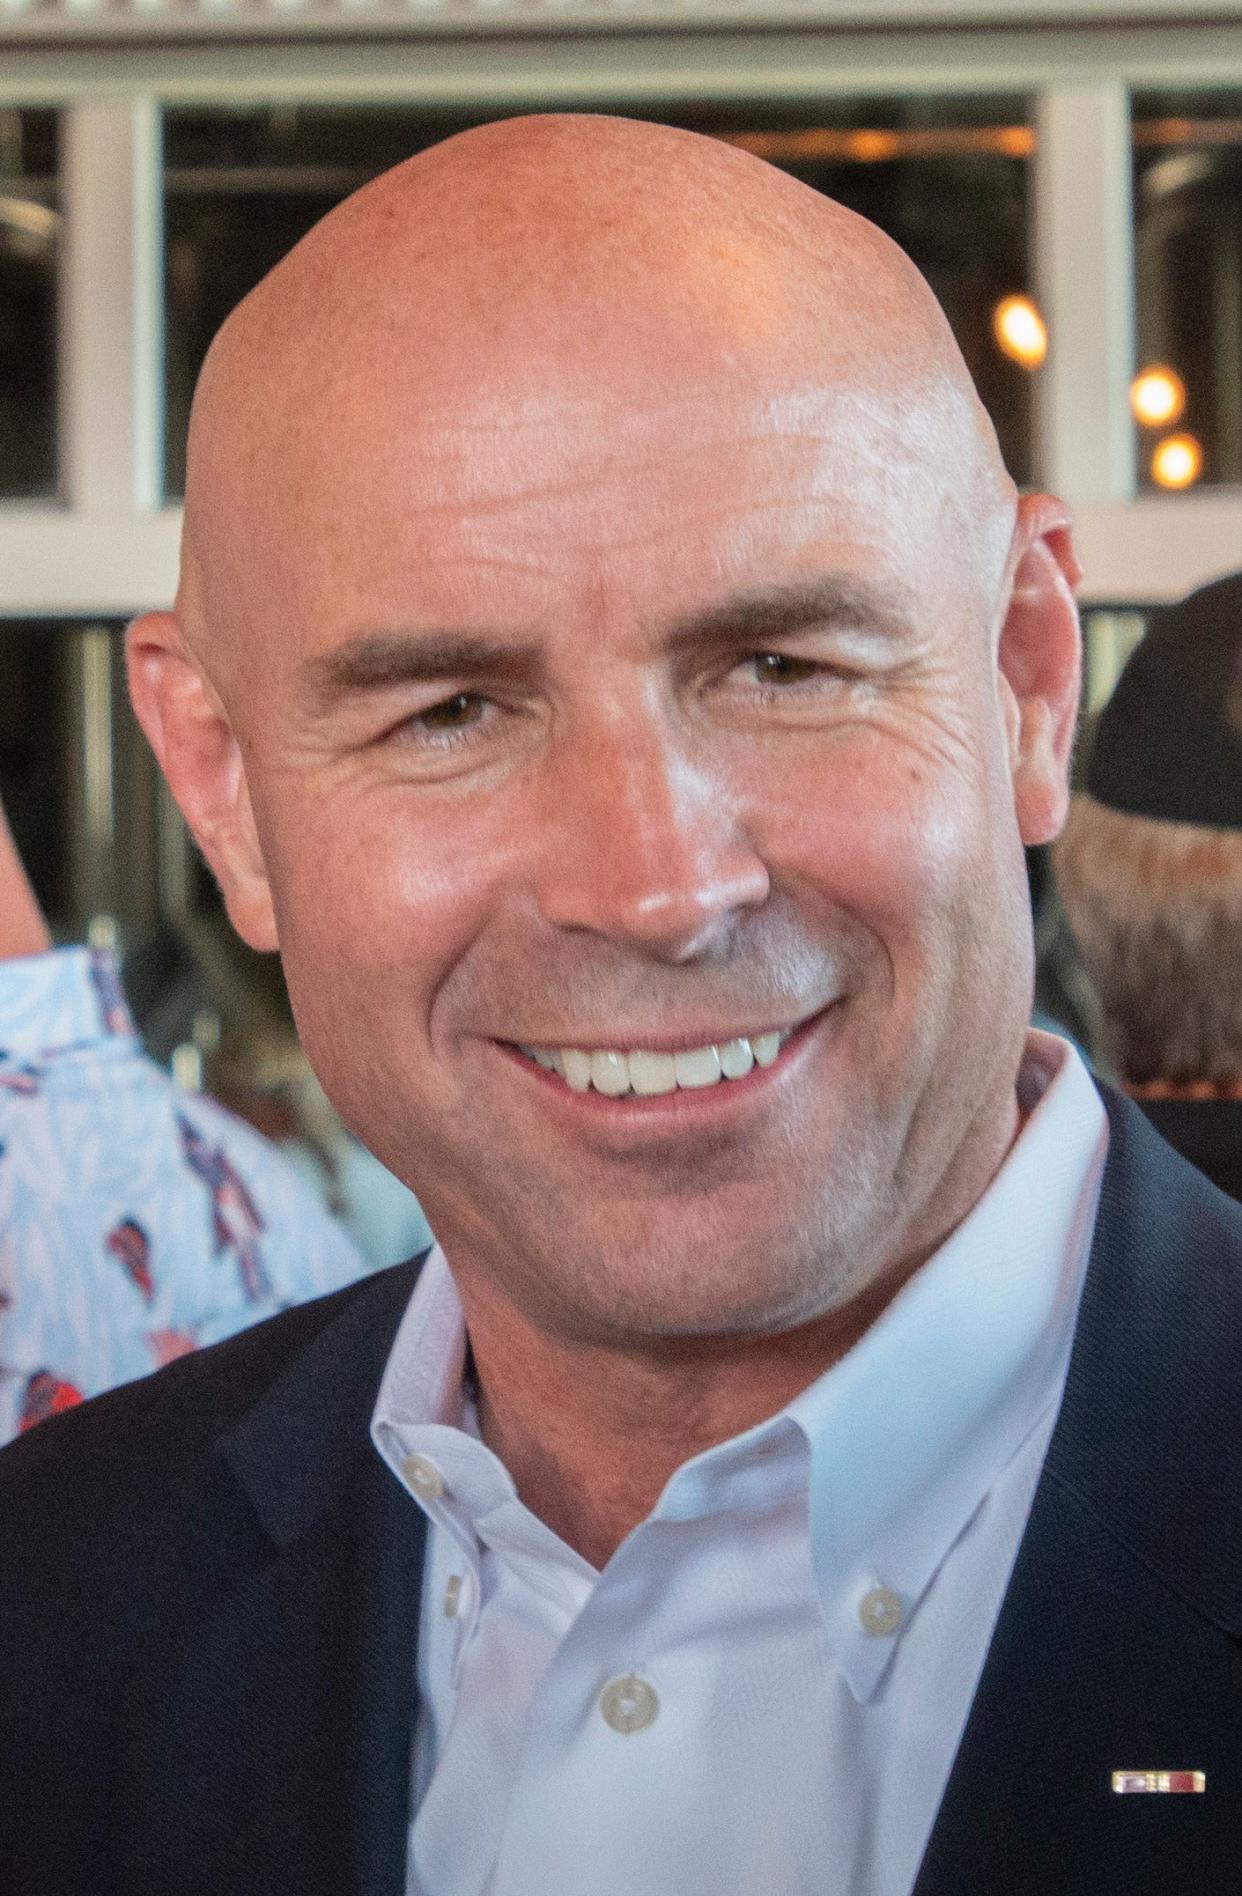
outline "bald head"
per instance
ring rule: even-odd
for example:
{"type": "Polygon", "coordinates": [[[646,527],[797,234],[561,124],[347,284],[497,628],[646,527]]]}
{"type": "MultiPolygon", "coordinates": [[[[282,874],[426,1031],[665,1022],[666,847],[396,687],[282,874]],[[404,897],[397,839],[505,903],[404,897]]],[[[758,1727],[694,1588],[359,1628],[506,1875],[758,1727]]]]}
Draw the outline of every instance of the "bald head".
{"type": "Polygon", "coordinates": [[[456,476],[497,457],[517,464],[499,483],[576,481],[575,453],[586,442],[605,457],[625,414],[660,403],[679,434],[724,390],[751,390],[785,432],[815,420],[826,392],[838,408],[838,425],[880,428],[891,457],[890,477],[914,459],[941,486],[966,558],[994,585],[1009,541],[1013,496],[991,429],[939,305],[906,255],[870,223],[750,155],[709,138],[647,123],[587,116],[544,116],[493,123],[450,139],[380,177],[329,214],[231,315],[212,346],[195,399],[189,443],[182,611],[187,633],[213,668],[235,633],[264,634],[244,604],[255,591],[276,606],[289,525],[314,511],[340,523],[349,471],[379,463],[405,481],[411,506],[442,504],[446,456],[456,476]]]}

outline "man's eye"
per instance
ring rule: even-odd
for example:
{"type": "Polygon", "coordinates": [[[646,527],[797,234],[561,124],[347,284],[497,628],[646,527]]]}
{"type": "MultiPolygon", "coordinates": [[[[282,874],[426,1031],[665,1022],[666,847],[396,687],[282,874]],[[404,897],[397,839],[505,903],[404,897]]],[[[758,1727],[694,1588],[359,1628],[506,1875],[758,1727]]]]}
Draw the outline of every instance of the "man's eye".
{"type": "Polygon", "coordinates": [[[419,712],[416,722],[426,730],[454,730],[476,723],[482,718],[486,702],[478,693],[460,692],[419,712]]]}
{"type": "Polygon", "coordinates": [[[802,683],[815,675],[819,669],[815,662],[778,653],[756,653],[745,662],[753,668],[755,681],[764,685],[782,686],[802,683]]]}

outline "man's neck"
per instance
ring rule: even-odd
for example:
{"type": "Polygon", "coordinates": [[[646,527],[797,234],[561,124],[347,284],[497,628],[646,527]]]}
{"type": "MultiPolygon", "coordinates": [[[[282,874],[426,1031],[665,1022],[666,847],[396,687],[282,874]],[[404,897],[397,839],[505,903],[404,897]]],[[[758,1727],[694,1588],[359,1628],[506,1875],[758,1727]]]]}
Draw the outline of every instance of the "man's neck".
{"type": "Polygon", "coordinates": [[[657,1350],[574,1343],[548,1334],[506,1302],[463,1291],[482,1438],[507,1468],[525,1505],[595,1567],[602,1568],[626,1536],[650,1514],[671,1476],[690,1458],[774,1416],[853,1347],[923,1260],[925,1252],[877,1277],[851,1303],[792,1330],[770,1335],[676,1340],[657,1350]]]}
{"type": "Polygon", "coordinates": [[[860,1319],[846,1331],[835,1317],[782,1336],[718,1344],[710,1356],[704,1348],[654,1355],[564,1344],[523,1323],[520,1341],[511,1322],[503,1343],[472,1319],[471,1335],[478,1380],[478,1412],[483,1439],[509,1470],[524,1504],[594,1566],[601,1569],[628,1533],[650,1514],[668,1480],[685,1461],[775,1414],[841,1356],[871,1319],[860,1319]],[[515,1359],[524,1365],[520,1380],[511,1373],[515,1359]]]}
{"type": "Polygon", "coordinates": [[[1011,1089],[1005,1110],[979,1115],[989,1132],[967,1165],[960,1150],[886,1262],[879,1261],[850,1301],[793,1329],[771,1334],[670,1339],[663,1344],[578,1342],[536,1323],[499,1291],[489,1273],[456,1273],[478,1385],[478,1413],[483,1439],[507,1468],[525,1505],[594,1566],[602,1567],[627,1535],[650,1514],[669,1479],[687,1460],[775,1415],[850,1350],[986,1191],[1022,1127],[1018,1104],[1011,1089]]]}

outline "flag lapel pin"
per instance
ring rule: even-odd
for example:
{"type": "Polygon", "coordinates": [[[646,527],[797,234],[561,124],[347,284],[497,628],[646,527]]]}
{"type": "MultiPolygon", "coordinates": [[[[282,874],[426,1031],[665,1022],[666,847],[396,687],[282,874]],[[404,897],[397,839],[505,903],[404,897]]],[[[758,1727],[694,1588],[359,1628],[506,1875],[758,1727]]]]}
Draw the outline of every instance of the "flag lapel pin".
{"type": "Polygon", "coordinates": [[[1205,1791],[1206,1785],[1205,1773],[1200,1770],[1117,1770],[1112,1773],[1111,1788],[1114,1793],[1200,1793],[1205,1791]]]}

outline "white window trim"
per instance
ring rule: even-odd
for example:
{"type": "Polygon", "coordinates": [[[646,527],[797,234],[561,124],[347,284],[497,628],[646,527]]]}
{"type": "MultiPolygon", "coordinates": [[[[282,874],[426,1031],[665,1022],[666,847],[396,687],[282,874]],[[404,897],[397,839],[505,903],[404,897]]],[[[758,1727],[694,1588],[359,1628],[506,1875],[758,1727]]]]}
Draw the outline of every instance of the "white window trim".
{"type": "MultiPolygon", "coordinates": [[[[750,27],[767,31],[810,27],[834,32],[966,29],[975,30],[1110,27],[1119,19],[1118,0],[671,0],[510,0],[252,0],[244,9],[234,0],[96,0],[0,0],[0,41],[145,41],[157,32],[161,39],[291,37],[335,32],[350,39],[397,30],[408,36],[494,34],[499,30],[537,34],[679,28],[711,32],[750,27]]],[[[1187,24],[1188,0],[1128,0],[1123,16],[1129,27],[1187,24]]],[[[1195,23],[1226,24],[1242,20],[1240,0],[1194,0],[1195,23]]]]}
{"type": "Polygon", "coordinates": [[[160,504],[162,484],[163,385],[161,159],[158,109],[152,97],[139,97],[114,103],[80,102],[63,113],[61,132],[62,237],[59,276],[60,485],[69,509],[82,517],[144,517],[160,504]]]}

